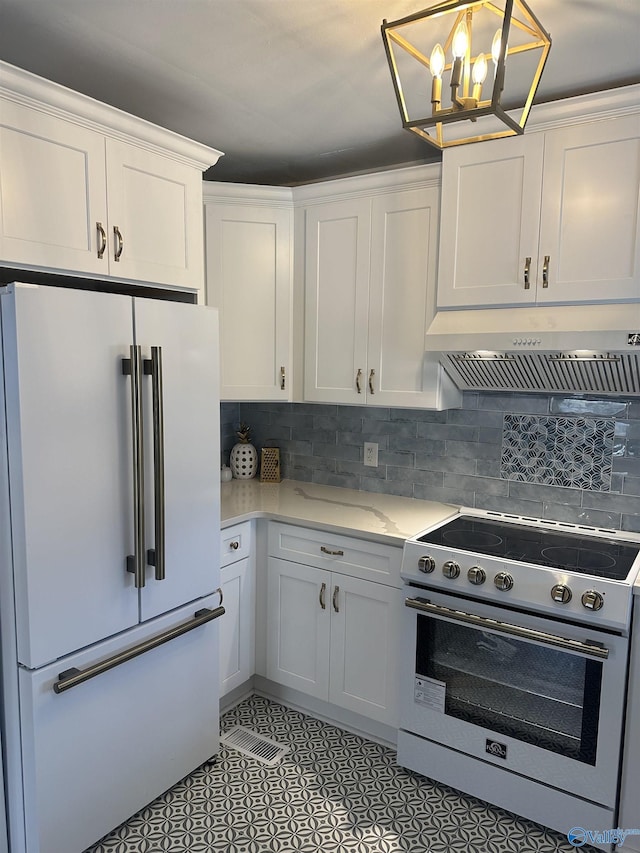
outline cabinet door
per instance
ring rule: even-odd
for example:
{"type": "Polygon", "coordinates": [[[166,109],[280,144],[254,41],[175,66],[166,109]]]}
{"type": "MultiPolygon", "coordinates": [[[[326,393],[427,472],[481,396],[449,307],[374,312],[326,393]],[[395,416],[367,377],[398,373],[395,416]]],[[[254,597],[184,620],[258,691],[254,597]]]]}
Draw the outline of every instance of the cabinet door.
{"type": "MultiPolygon", "coordinates": [[[[162,347],[164,452],[165,578],[157,581],[153,565],[147,565],[145,586],[141,596],[141,618],[145,620],[214,591],[219,585],[219,468],[217,462],[217,449],[219,445],[218,354],[217,313],[214,309],[150,299],[134,299],[136,343],[141,346],[143,359],[151,359],[151,347],[162,347]]],[[[146,549],[156,549],[156,499],[159,484],[154,477],[152,384],[150,376],[145,375],[143,382],[143,413],[145,460],[146,549]]]]}
{"type": "Polygon", "coordinates": [[[397,727],[397,672],[398,638],[401,590],[344,576],[333,575],[331,601],[331,645],[329,701],[370,718],[397,727]]]}
{"type": "Polygon", "coordinates": [[[640,181],[640,116],[636,115],[614,120],[591,123],[549,131],[545,137],[544,176],[538,269],[537,302],[568,302],[629,300],[640,298],[640,235],[638,210],[640,181]],[[548,286],[543,285],[541,271],[545,256],[549,256],[548,269],[548,286]]]}
{"type": "Polygon", "coordinates": [[[202,188],[201,173],[191,167],[154,153],[119,141],[108,139],[106,145],[109,222],[110,275],[203,290],[204,260],[202,210],[202,188]],[[115,228],[120,232],[122,243],[115,233],[115,228]]]}
{"type": "Polygon", "coordinates": [[[536,262],[538,250],[544,134],[536,133],[520,137],[497,140],[446,150],[443,156],[441,221],[437,303],[439,307],[464,307],[531,304],[535,301],[536,262]],[[530,258],[529,288],[525,280],[526,258],[530,258]]]}
{"type": "Polygon", "coordinates": [[[220,577],[225,613],[219,622],[220,668],[220,696],[223,696],[249,679],[254,674],[254,633],[255,615],[253,571],[251,560],[247,557],[221,569],[220,577]]]}
{"type": "Polygon", "coordinates": [[[318,402],[347,403],[364,403],[366,398],[367,368],[367,323],[369,291],[371,202],[365,198],[319,205],[306,210],[305,335],[305,371],[304,394],[306,400],[318,402]]]}
{"type": "Polygon", "coordinates": [[[291,400],[291,384],[290,377],[292,261],[291,210],[254,206],[214,204],[205,207],[206,230],[207,304],[218,308],[220,313],[221,357],[221,399],[226,400],[291,400]]]}
{"type": "Polygon", "coordinates": [[[107,252],[98,258],[97,222],[107,229],[104,138],[98,134],[40,111],[4,101],[0,105],[0,257],[4,262],[108,275],[108,262],[107,252]]]}
{"type": "Polygon", "coordinates": [[[438,407],[440,387],[438,365],[425,365],[424,348],[425,334],[435,312],[436,267],[439,212],[439,188],[433,187],[375,197],[372,208],[372,235],[367,374],[367,402],[376,405],[415,407],[421,406],[438,407]]]}
{"type": "Polygon", "coordinates": [[[330,593],[331,573],[318,569],[270,557],[268,561],[267,588],[267,677],[276,682],[322,699],[327,699],[329,678],[330,593]]]}
{"type": "Polygon", "coordinates": [[[4,357],[11,512],[17,628],[18,662],[32,669],[138,623],[138,598],[132,575],[126,572],[126,556],[133,553],[131,475],[131,416],[128,379],[121,374],[121,359],[128,356],[132,335],[132,299],[112,294],[20,285],[2,295],[2,342],[4,357]]]}

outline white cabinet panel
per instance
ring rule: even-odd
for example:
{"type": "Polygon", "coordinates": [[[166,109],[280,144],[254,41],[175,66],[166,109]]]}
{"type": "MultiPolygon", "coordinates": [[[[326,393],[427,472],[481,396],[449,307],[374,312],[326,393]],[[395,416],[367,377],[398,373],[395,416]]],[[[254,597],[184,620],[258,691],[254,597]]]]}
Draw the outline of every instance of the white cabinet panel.
{"type": "Polygon", "coordinates": [[[290,400],[292,385],[292,234],[292,203],[282,207],[253,204],[248,200],[215,198],[215,185],[206,183],[205,195],[207,304],[219,308],[221,331],[221,398],[227,400],[290,400]]]}
{"type": "Polygon", "coordinates": [[[267,678],[319,698],[327,698],[329,671],[329,642],[330,618],[329,601],[331,576],[328,572],[270,557],[268,561],[267,600],[268,615],[267,628],[267,678]]]}
{"type": "Polygon", "coordinates": [[[204,254],[202,230],[202,201],[201,176],[196,170],[170,159],[116,140],[106,139],[107,192],[109,211],[110,274],[116,276],[186,287],[203,288],[204,254]],[[113,232],[117,228],[122,236],[122,251],[118,258],[119,244],[113,232]]]}
{"type": "Polygon", "coordinates": [[[608,302],[640,298],[640,233],[639,222],[640,158],[640,116],[632,115],[606,121],[591,121],[527,135],[448,150],[443,156],[442,212],[437,303],[440,308],[551,303],[608,302]]]}
{"type": "Polygon", "coordinates": [[[329,701],[371,718],[397,727],[397,640],[401,607],[401,591],[381,585],[347,577],[333,576],[332,583],[331,644],[329,701]]]}
{"type": "Polygon", "coordinates": [[[101,222],[107,228],[107,213],[104,177],[104,139],[100,134],[64,121],[54,116],[9,102],[2,102],[0,109],[0,259],[14,263],[77,269],[108,274],[108,257],[98,258],[96,222],[101,222]]]}
{"type": "Polygon", "coordinates": [[[437,302],[439,307],[459,307],[473,305],[532,304],[535,300],[535,286],[540,209],[544,138],[541,133],[499,140],[447,150],[443,155],[442,206],[437,302]],[[530,257],[530,287],[525,286],[525,265],[530,257]]]}
{"type": "Polygon", "coordinates": [[[252,553],[252,522],[246,522],[223,530],[221,534],[221,565],[220,578],[225,614],[219,621],[220,653],[220,697],[243,684],[255,674],[255,562],[252,553]]]}
{"type": "Polygon", "coordinates": [[[605,301],[640,298],[640,238],[639,215],[640,163],[640,116],[559,129],[546,134],[544,176],[540,238],[540,255],[549,257],[548,287],[538,287],[537,302],[554,302],[605,301]]]}
{"type": "MultiPolygon", "coordinates": [[[[111,640],[32,673],[20,670],[20,693],[22,714],[34,724],[23,728],[27,850],[48,853],[84,850],[217,752],[219,742],[217,681],[217,624],[212,621],[60,694],[52,690],[60,671],[73,667],[84,668],[120,650],[121,639],[111,640]],[[163,697],[161,704],[150,702],[150,697],[163,697]],[[135,762],[135,772],[127,772],[127,766],[135,762]]],[[[186,607],[147,625],[133,629],[129,636],[131,646],[193,618],[193,608],[186,607]]],[[[218,604],[216,596],[197,604],[214,609],[218,604]]]]}
{"type": "Polygon", "coordinates": [[[306,211],[305,399],[316,402],[363,403],[366,395],[369,282],[371,205],[367,198],[319,205],[306,211]]]}

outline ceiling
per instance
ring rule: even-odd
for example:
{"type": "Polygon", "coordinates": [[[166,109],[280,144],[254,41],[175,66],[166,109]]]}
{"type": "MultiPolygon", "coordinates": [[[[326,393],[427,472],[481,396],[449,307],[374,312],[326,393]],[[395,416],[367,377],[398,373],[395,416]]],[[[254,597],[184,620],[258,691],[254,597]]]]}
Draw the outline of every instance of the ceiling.
{"type": "MultiPolygon", "coordinates": [[[[402,128],[380,33],[382,19],[394,20],[435,4],[427,0],[69,0],[0,0],[0,57],[6,61],[221,150],[226,154],[206,175],[207,179],[279,185],[292,185],[343,175],[439,159],[438,151],[402,128]]],[[[552,48],[538,91],[537,102],[640,82],[640,0],[529,0],[530,6],[552,38],[552,48]]]]}

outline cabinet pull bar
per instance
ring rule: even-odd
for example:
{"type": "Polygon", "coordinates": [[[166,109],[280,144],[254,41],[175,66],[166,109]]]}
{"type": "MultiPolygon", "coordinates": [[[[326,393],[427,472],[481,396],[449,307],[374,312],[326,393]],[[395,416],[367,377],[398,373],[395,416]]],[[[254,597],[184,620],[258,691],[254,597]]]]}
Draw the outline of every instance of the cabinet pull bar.
{"type": "Polygon", "coordinates": [[[325,610],[326,608],[325,594],[326,592],[326,583],[322,582],[319,595],[319,602],[322,609],[325,610]]]}
{"type": "Polygon", "coordinates": [[[524,289],[526,290],[530,289],[530,273],[531,257],[526,257],[525,261],[524,270],[524,289]]]}
{"type": "Polygon", "coordinates": [[[88,680],[166,643],[224,614],[225,608],[220,606],[212,610],[205,608],[197,611],[192,620],[170,629],[164,633],[135,645],[85,669],[72,668],[59,674],[59,680],[53,684],[53,689],[56,694],[62,693],[88,680]]]}
{"type": "Polygon", "coordinates": [[[375,370],[371,369],[369,376],[369,390],[372,395],[375,393],[373,383],[373,379],[375,375],[375,370]]]}
{"type": "Polygon", "coordinates": [[[324,553],[328,555],[335,556],[344,556],[344,550],[333,550],[328,548],[324,546],[321,546],[320,550],[324,553]]]}
{"type": "Polygon", "coordinates": [[[543,282],[542,287],[547,289],[549,285],[549,272],[550,256],[548,255],[544,257],[544,260],[542,274],[542,278],[543,282]]]}
{"type": "Polygon", "coordinates": [[[339,605],[338,600],[339,590],[339,586],[335,586],[332,598],[333,609],[337,614],[339,611],[339,605]]]}
{"type": "Polygon", "coordinates": [[[124,245],[123,238],[118,226],[114,226],[113,230],[115,239],[114,254],[114,261],[119,262],[123,251],[124,245]]]}
{"type": "Polygon", "coordinates": [[[130,345],[130,358],[122,360],[122,374],[131,377],[131,393],[130,397],[131,409],[132,435],[133,502],[134,520],[134,554],[127,557],[127,571],[134,574],[134,583],[136,588],[145,587],[145,521],[144,498],[144,455],[143,432],[142,382],[142,369],[141,347],[137,345],[130,345]]]}
{"type": "Polygon", "coordinates": [[[154,525],[155,547],[152,557],[148,562],[155,567],[155,579],[160,581],[165,579],[166,566],[165,557],[165,487],[163,393],[162,347],[152,346],[151,351],[151,360],[144,359],[144,373],[152,377],[153,445],[154,491],[154,525]]]}
{"type": "Polygon", "coordinates": [[[96,228],[99,240],[97,251],[97,258],[102,260],[107,244],[107,239],[105,230],[101,222],[96,222],[96,228]]]}
{"type": "Polygon", "coordinates": [[[362,393],[361,383],[362,371],[360,368],[357,370],[356,377],[356,385],[357,393],[360,394],[362,393]]]}
{"type": "Polygon", "coordinates": [[[280,387],[284,392],[286,385],[286,376],[285,367],[281,365],[280,372],[280,387]]]}

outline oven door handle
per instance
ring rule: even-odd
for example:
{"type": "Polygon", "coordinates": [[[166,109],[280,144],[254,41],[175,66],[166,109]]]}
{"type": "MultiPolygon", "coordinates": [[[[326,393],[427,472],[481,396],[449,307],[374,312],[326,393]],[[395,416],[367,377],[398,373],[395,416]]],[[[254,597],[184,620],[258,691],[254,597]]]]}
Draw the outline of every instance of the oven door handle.
{"type": "Polygon", "coordinates": [[[423,612],[444,617],[456,621],[474,625],[484,629],[488,629],[524,639],[536,641],[554,647],[576,652],[582,655],[599,659],[608,659],[610,650],[602,646],[570,639],[528,628],[457,610],[440,605],[434,604],[423,598],[407,598],[404,603],[408,607],[423,612]]]}

